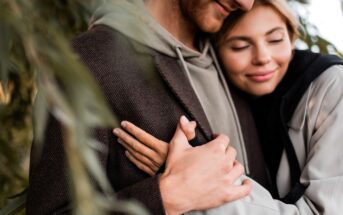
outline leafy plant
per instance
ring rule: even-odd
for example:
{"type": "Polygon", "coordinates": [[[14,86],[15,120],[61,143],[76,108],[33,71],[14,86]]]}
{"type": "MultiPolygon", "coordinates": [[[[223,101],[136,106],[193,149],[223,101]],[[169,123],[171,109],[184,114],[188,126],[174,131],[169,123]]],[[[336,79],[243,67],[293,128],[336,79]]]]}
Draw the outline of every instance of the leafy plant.
{"type": "Polygon", "coordinates": [[[114,193],[95,155],[96,152],[93,147],[95,141],[90,134],[90,130],[95,127],[116,127],[116,119],[110,111],[99,89],[87,71],[70,48],[70,38],[80,32],[86,30],[88,20],[92,10],[98,2],[90,0],[49,1],[35,0],[0,0],[0,26],[1,30],[0,43],[1,94],[2,100],[0,117],[1,121],[0,145],[1,149],[0,162],[0,185],[5,189],[1,194],[0,207],[6,203],[8,197],[17,193],[27,186],[27,174],[28,150],[33,138],[32,123],[34,115],[35,126],[34,133],[37,144],[42,139],[48,114],[53,114],[61,123],[65,139],[64,144],[70,171],[73,181],[72,185],[75,210],[75,214],[102,214],[109,210],[129,211],[133,213],[145,214],[145,210],[130,202],[120,202],[116,200],[114,193]],[[102,189],[102,193],[96,191],[90,182],[87,172],[91,173],[102,189]],[[35,104],[33,115],[33,102],[35,98],[35,104]]]}

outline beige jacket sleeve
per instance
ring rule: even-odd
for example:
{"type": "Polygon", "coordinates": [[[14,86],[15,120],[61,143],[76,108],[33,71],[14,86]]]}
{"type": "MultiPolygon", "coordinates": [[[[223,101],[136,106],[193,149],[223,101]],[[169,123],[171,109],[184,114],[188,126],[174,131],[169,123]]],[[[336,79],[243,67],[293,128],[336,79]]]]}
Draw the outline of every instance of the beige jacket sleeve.
{"type": "MultiPolygon", "coordinates": [[[[268,191],[254,181],[253,188],[251,195],[245,198],[224,205],[220,207],[200,212],[193,212],[188,214],[197,215],[203,214],[214,215],[236,215],[240,214],[245,215],[310,215],[314,214],[329,215],[341,214],[343,210],[343,98],[343,66],[337,65],[331,67],[313,82],[303,97],[298,106],[292,119],[289,123],[289,134],[293,142],[302,171],[300,182],[308,186],[308,187],[303,197],[297,201],[296,205],[286,204],[272,198],[268,191]]],[[[277,183],[280,195],[283,196],[289,191],[290,187],[289,183],[290,177],[288,162],[285,154],[283,154],[278,173],[277,179],[277,183]]]]}

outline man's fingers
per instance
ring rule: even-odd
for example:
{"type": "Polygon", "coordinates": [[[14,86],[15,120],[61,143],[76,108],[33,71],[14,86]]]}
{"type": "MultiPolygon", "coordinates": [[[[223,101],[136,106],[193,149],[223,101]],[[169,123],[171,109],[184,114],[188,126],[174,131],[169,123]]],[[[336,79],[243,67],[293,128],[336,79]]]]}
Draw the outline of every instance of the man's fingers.
{"type": "Polygon", "coordinates": [[[217,147],[219,146],[221,150],[223,150],[225,153],[229,145],[230,140],[228,136],[221,134],[219,135],[215,138],[215,139],[211,141],[207,144],[205,144],[209,147],[217,147]]]}
{"type": "Polygon", "coordinates": [[[139,160],[134,157],[136,156],[134,156],[128,151],[126,151],[125,154],[129,160],[133,163],[140,169],[148,174],[152,176],[156,174],[157,170],[154,170],[150,168],[150,167],[143,163],[139,160]]]}
{"type": "Polygon", "coordinates": [[[228,174],[232,179],[232,181],[235,181],[241,177],[244,173],[244,169],[243,165],[242,165],[237,161],[235,161],[231,170],[228,174]]]}
{"type": "Polygon", "coordinates": [[[228,157],[230,165],[232,163],[234,166],[235,158],[236,160],[237,150],[233,147],[232,147],[229,145],[226,150],[225,152],[228,157]]]}
{"type": "Polygon", "coordinates": [[[237,185],[231,186],[230,187],[228,190],[225,201],[227,202],[231,202],[235,200],[237,200],[246,196],[250,194],[252,188],[252,184],[250,180],[246,179],[245,179],[241,185],[237,185]]]}

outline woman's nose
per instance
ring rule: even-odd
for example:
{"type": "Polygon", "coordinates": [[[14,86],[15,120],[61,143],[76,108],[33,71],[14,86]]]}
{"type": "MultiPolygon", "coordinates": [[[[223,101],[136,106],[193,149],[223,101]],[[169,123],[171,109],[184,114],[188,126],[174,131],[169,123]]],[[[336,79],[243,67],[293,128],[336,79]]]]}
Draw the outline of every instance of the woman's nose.
{"type": "Polygon", "coordinates": [[[255,51],[255,54],[253,58],[252,63],[256,65],[261,65],[269,63],[271,59],[271,54],[267,47],[261,46],[262,47],[257,47],[255,51]]]}

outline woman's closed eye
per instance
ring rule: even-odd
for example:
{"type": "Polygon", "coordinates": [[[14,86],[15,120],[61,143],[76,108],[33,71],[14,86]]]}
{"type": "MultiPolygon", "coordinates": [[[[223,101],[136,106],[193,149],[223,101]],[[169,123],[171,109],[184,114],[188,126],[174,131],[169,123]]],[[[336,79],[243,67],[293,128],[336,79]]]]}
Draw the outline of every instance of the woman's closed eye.
{"type": "Polygon", "coordinates": [[[272,32],[271,34],[267,35],[267,38],[266,39],[268,43],[272,44],[276,44],[280,43],[284,41],[285,35],[286,33],[281,29],[282,30],[277,30],[272,32]]]}
{"type": "Polygon", "coordinates": [[[242,51],[249,48],[251,46],[249,45],[244,45],[242,46],[231,46],[231,49],[234,51],[238,51],[236,52],[241,51],[242,51]]]}
{"type": "Polygon", "coordinates": [[[273,44],[277,44],[282,42],[285,40],[282,38],[278,38],[280,39],[273,39],[269,40],[269,43],[273,44]]]}
{"type": "Polygon", "coordinates": [[[245,41],[241,41],[237,40],[239,41],[232,41],[232,42],[228,44],[229,48],[233,51],[240,52],[238,51],[242,51],[249,48],[251,44],[249,42],[245,41]]]}

